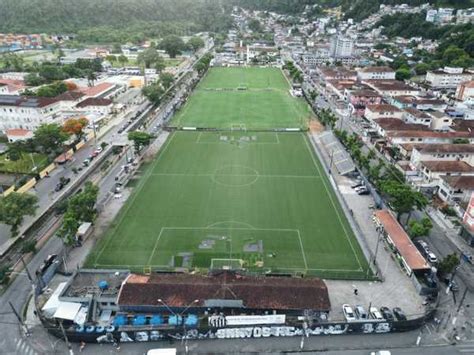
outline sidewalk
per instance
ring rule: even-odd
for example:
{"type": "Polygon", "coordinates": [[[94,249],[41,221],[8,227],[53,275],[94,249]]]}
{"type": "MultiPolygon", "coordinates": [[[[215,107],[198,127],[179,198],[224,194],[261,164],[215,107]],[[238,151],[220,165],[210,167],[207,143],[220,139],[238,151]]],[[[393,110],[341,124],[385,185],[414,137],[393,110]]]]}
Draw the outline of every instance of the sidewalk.
{"type": "MultiPolygon", "coordinates": [[[[410,279],[392,257],[392,253],[384,247],[384,243],[380,241],[376,257],[377,263],[383,276],[384,282],[350,281],[324,280],[328,286],[332,310],[331,319],[343,319],[342,312],[342,304],[361,305],[366,309],[371,305],[377,307],[386,306],[390,308],[399,307],[409,316],[420,315],[424,313],[423,298],[419,295],[410,279]],[[358,289],[358,295],[354,295],[354,289],[358,289]]],[[[371,196],[360,196],[350,187],[352,180],[336,173],[336,169],[332,169],[332,177],[344,201],[353,212],[353,217],[362,232],[360,237],[365,239],[363,243],[359,243],[362,248],[370,248],[365,254],[374,254],[376,249],[379,236],[372,219],[373,210],[369,207],[375,203],[371,196]]],[[[326,167],[325,171],[327,174],[330,158],[324,150],[317,134],[313,132],[313,138],[323,156],[322,164],[326,167]]]]}

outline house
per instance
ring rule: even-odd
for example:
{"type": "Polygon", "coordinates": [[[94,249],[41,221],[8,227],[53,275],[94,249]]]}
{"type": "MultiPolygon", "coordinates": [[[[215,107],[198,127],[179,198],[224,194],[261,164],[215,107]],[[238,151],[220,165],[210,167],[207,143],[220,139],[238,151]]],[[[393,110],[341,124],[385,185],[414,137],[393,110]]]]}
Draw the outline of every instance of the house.
{"type": "Polygon", "coordinates": [[[456,100],[460,101],[464,101],[468,99],[469,98],[474,97],[474,80],[469,81],[463,82],[459,84],[456,90],[456,97],[455,95],[456,100]]]}
{"type": "Polygon", "coordinates": [[[395,80],[395,71],[389,67],[385,66],[372,66],[363,68],[357,70],[357,76],[359,81],[372,80],[395,80]]]}
{"type": "Polygon", "coordinates": [[[21,129],[9,129],[5,131],[8,141],[11,143],[18,141],[28,140],[29,139],[33,138],[33,132],[29,130],[23,129],[19,128],[21,129]]]}
{"type": "Polygon", "coordinates": [[[378,105],[382,103],[382,96],[374,91],[369,89],[358,89],[356,90],[346,90],[345,95],[350,103],[354,108],[354,114],[360,117],[364,115],[366,106],[371,105],[378,105]]]}
{"type": "Polygon", "coordinates": [[[345,97],[345,90],[350,89],[356,84],[356,80],[340,79],[336,79],[334,80],[327,80],[326,83],[326,90],[336,96],[340,99],[344,99],[345,97]]]}
{"type": "Polygon", "coordinates": [[[92,113],[95,113],[103,115],[107,115],[111,113],[113,105],[113,101],[109,99],[90,97],[80,102],[76,106],[76,108],[92,113]]]}
{"type": "Polygon", "coordinates": [[[387,104],[377,104],[375,105],[367,105],[365,111],[364,115],[367,120],[372,121],[379,118],[389,117],[401,119],[403,116],[403,112],[395,106],[387,104]]]}
{"type": "Polygon", "coordinates": [[[467,203],[474,192],[474,176],[453,176],[441,175],[440,180],[438,192],[438,196],[445,202],[467,203]]]}
{"type": "Polygon", "coordinates": [[[449,131],[453,121],[453,118],[449,116],[443,112],[434,110],[426,110],[428,111],[424,111],[431,117],[431,126],[430,124],[431,129],[438,131],[449,131]]]}
{"type": "Polygon", "coordinates": [[[333,80],[346,80],[355,81],[357,80],[357,76],[356,72],[343,67],[318,67],[317,72],[322,80],[324,81],[333,80]]]}
{"type": "Polygon", "coordinates": [[[420,161],[464,161],[470,165],[474,165],[474,146],[470,144],[414,144],[412,149],[410,165],[415,168],[419,167],[420,161]]]}
{"type": "Polygon", "coordinates": [[[387,133],[387,141],[390,145],[397,146],[401,144],[413,143],[438,144],[442,143],[447,144],[453,143],[456,140],[461,139],[466,140],[470,143],[474,143],[474,132],[448,132],[426,131],[395,131],[387,133]]]}
{"type": "Polygon", "coordinates": [[[394,96],[389,100],[391,104],[401,109],[410,108],[414,108],[422,111],[431,110],[436,110],[443,111],[447,108],[447,104],[444,100],[438,99],[431,97],[409,96],[394,96]]]}
{"type": "Polygon", "coordinates": [[[429,184],[433,186],[438,186],[439,180],[441,175],[452,176],[474,176],[474,166],[471,165],[463,161],[459,161],[421,161],[419,170],[425,184],[429,184]]]}
{"type": "Polygon", "coordinates": [[[19,79],[14,79],[0,78],[0,95],[17,95],[21,94],[26,87],[26,85],[24,81],[19,79]]]}
{"type": "Polygon", "coordinates": [[[387,132],[394,131],[403,131],[426,130],[430,129],[424,125],[407,123],[397,118],[389,117],[379,118],[373,121],[373,126],[379,136],[385,137],[387,132]]]}
{"type": "Polygon", "coordinates": [[[404,96],[415,96],[420,94],[420,90],[409,85],[399,81],[395,80],[364,80],[363,83],[367,85],[385,97],[404,96]]]}
{"type": "Polygon", "coordinates": [[[426,82],[434,89],[455,89],[463,82],[470,81],[472,78],[472,74],[468,73],[464,73],[463,68],[449,67],[444,67],[444,69],[428,71],[426,75],[426,82]]]}
{"type": "Polygon", "coordinates": [[[102,82],[104,83],[101,83],[91,87],[82,88],[78,89],[83,93],[85,97],[96,98],[102,97],[106,97],[113,94],[116,89],[117,91],[117,85],[110,83],[106,82],[102,82]]]}
{"type": "Polygon", "coordinates": [[[421,111],[414,108],[406,108],[403,113],[403,117],[405,121],[405,122],[415,124],[422,124],[427,126],[430,127],[431,125],[432,117],[427,114],[426,113],[421,111]]]}

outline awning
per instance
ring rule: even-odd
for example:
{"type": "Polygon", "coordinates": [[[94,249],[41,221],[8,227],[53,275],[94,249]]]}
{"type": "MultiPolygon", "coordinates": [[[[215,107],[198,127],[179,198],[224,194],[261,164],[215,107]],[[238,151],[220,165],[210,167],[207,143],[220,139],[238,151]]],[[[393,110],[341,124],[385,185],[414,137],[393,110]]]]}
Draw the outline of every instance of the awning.
{"type": "Polygon", "coordinates": [[[60,302],[58,298],[66,286],[68,282],[61,282],[46,303],[43,307],[42,310],[45,316],[49,318],[51,318],[54,314],[59,306],[60,302]]]}
{"type": "Polygon", "coordinates": [[[80,309],[82,305],[80,303],[68,302],[60,302],[60,304],[53,316],[55,318],[57,318],[69,320],[74,320],[80,309]]]}

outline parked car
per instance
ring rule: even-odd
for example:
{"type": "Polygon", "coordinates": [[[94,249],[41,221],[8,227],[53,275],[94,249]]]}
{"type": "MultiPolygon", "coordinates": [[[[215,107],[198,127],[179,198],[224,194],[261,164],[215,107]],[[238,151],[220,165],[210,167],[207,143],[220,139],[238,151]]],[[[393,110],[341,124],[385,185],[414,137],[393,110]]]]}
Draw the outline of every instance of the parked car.
{"type": "Polygon", "coordinates": [[[72,179],[68,178],[61,177],[59,182],[57,184],[55,188],[56,193],[57,192],[63,189],[71,180],[72,179]]]}
{"type": "Polygon", "coordinates": [[[382,313],[383,318],[389,321],[393,321],[394,320],[394,316],[393,315],[388,307],[383,306],[383,307],[380,308],[380,312],[382,313]]]}
{"type": "Polygon", "coordinates": [[[58,256],[57,254],[51,254],[46,258],[38,269],[37,272],[37,274],[42,274],[47,270],[49,266],[51,266],[58,256]]]}
{"type": "Polygon", "coordinates": [[[352,188],[354,189],[364,185],[364,184],[362,180],[358,180],[352,184],[351,187],[352,188]]]}
{"type": "Polygon", "coordinates": [[[452,292],[456,292],[459,291],[459,286],[454,280],[452,281],[451,281],[450,285],[450,289],[452,292]]]}
{"type": "Polygon", "coordinates": [[[368,319],[368,315],[364,308],[360,305],[356,305],[354,309],[354,312],[357,318],[361,320],[363,320],[368,319]]]}
{"type": "Polygon", "coordinates": [[[360,190],[357,192],[359,196],[360,195],[369,195],[370,193],[371,192],[367,189],[363,189],[361,190],[360,190]]]}
{"type": "Polygon", "coordinates": [[[433,252],[428,252],[426,257],[428,261],[432,264],[437,264],[438,262],[438,260],[436,256],[433,252]]]}
{"type": "Polygon", "coordinates": [[[429,252],[430,252],[429,247],[427,243],[423,241],[415,241],[414,243],[416,247],[425,258],[429,252]]]}
{"type": "Polygon", "coordinates": [[[407,320],[407,318],[403,311],[398,307],[396,307],[392,309],[393,314],[397,320],[402,321],[407,320]]]}
{"type": "Polygon", "coordinates": [[[90,159],[86,159],[83,161],[83,165],[86,167],[89,166],[89,165],[91,161],[90,159]]]}
{"type": "Polygon", "coordinates": [[[363,186],[360,186],[356,188],[355,189],[356,192],[359,193],[359,191],[363,191],[367,190],[366,186],[362,185],[363,186]]]}
{"type": "Polygon", "coordinates": [[[344,304],[342,307],[343,313],[347,321],[350,322],[355,321],[356,319],[355,315],[352,309],[348,304],[344,304]]]}
{"type": "Polygon", "coordinates": [[[369,312],[371,317],[376,320],[384,320],[383,316],[382,315],[377,308],[372,306],[371,308],[370,306],[369,312]]]}

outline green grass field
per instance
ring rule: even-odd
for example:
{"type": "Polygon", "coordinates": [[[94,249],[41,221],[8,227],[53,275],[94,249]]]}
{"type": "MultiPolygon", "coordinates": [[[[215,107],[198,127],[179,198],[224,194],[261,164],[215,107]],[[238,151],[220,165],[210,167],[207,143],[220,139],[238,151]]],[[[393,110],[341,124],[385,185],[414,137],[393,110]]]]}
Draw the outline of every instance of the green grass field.
{"type": "Polygon", "coordinates": [[[129,268],[140,272],[147,268],[206,268],[226,265],[232,259],[232,266],[238,264],[245,269],[262,272],[300,272],[330,278],[364,278],[367,274],[367,263],[338,202],[304,133],[274,133],[230,132],[176,132],[171,134],[155,160],[141,171],[142,177],[111,228],[99,242],[87,261],[87,266],[101,268],[129,268]]]}
{"type": "Polygon", "coordinates": [[[303,99],[294,99],[289,92],[290,86],[280,70],[276,68],[244,68],[236,67],[234,68],[211,68],[198,86],[189,100],[181,110],[175,116],[171,122],[171,126],[186,127],[199,127],[229,129],[234,125],[242,125],[248,129],[301,128],[306,128],[308,119],[312,116],[311,110],[303,99]]]}

